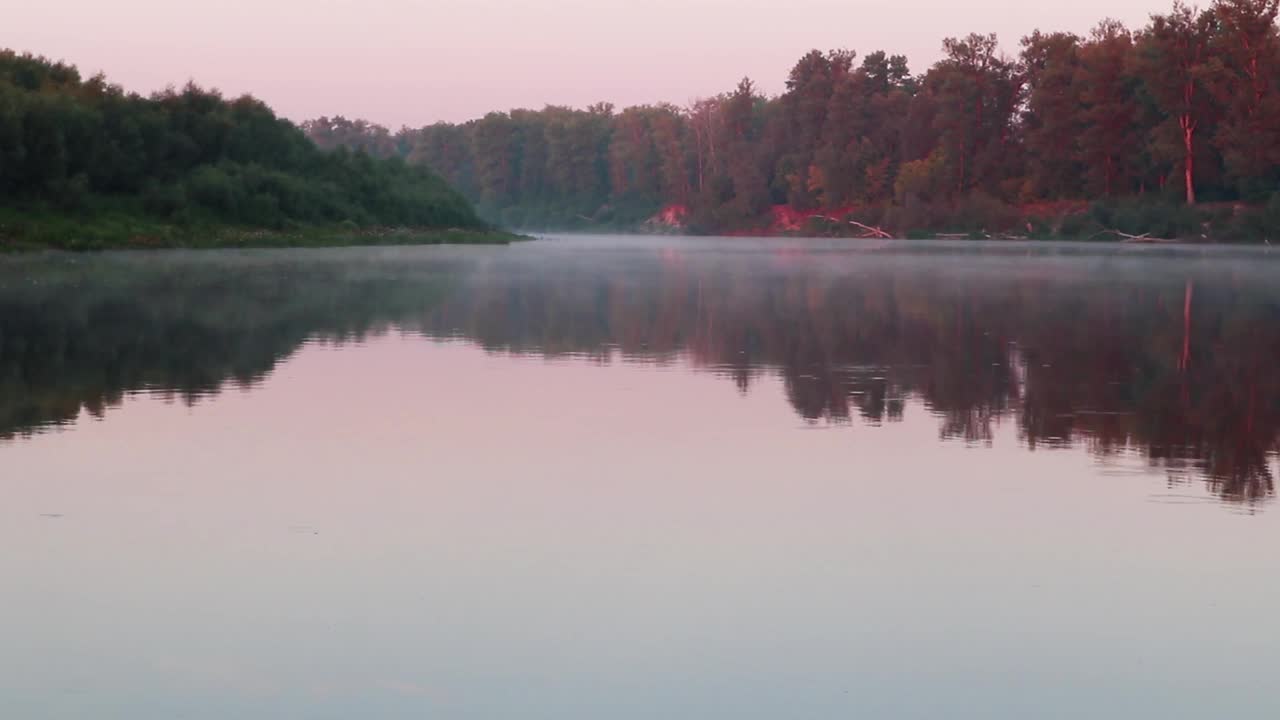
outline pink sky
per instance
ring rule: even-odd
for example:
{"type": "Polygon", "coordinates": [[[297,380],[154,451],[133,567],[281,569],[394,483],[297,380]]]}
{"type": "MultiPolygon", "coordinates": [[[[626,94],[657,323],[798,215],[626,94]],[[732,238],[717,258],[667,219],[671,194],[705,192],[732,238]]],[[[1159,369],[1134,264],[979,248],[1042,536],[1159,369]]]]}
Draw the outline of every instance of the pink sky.
{"type": "Polygon", "coordinates": [[[788,69],[807,49],[845,47],[864,53],[880,48],[907,55],[918,72],[938,58],[941,38],[976,31],[999,33],[1006,51],[1016,51],[1018,39],[1035,28],[1085,32],[1104,16],[1141,26],[1151,12],[1168,10],[1166,0],[1078,0],[1068,3],[931,0],[896,2],[881,0],[369,0],[224,0],[218,3],[183,0],[3,0],[1,45],[73,62],[88,74],[100,70],[128,89],[147,92],[192,79],[231,94],[251,92],[291,119],[301,120],[325,114],[364,117],[393,127],[464,120],[492,110],[560,104],[581,106],[604,99],[620,106],[662,101],[681,103],[730,89],[742,76],[750,76],[765,92],[780,92],[788,69]]]}

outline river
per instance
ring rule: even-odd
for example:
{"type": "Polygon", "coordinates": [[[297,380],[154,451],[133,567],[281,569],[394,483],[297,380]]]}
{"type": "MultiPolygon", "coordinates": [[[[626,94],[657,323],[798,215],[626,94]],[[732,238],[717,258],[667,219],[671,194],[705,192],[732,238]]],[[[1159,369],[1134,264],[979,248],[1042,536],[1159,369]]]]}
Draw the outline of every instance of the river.
{"type": "Polygon", "coordinates": [[[1280,547],[1274,480],[1280,466],[1280,256],[1265,249],[1004,243],[553,236],[511,246],[0,256],[0,718],[52,718],[556,718],[1276,718],[1275,675],[1280,663],[1280,569],[1267,548],[1280,547]]]}

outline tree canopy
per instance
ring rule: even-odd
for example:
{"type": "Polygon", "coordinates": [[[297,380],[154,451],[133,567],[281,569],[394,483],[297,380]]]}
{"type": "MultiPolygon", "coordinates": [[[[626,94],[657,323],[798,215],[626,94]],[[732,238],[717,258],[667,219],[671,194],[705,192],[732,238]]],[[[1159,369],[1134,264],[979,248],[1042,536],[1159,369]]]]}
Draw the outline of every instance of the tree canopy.
{"type": "Polygon", "coordinates": [[[994,35],[976,34],[943,40],[944,57],[920,75],[912,74],[905,58],[877,50],[862,57],[850,50],[807,52],[790,71],[781,96],[763,97],[748,80],[730,92],[679,107],[665,104],[616,110],[606,104],[583,110],[560,107],[492,113],[464,124],[438,124],[394,133],[367,122],[323,119],[305,127],[321,145],[369,148],[435,169],[476,203],[484,216],[516,227],[555,228],[592,224],[635,225],[657,214],[683,218],[690,229],[710,232],[777,228],[780,221],[817,215],[860,220],[905,232],[921,229],[988,230],[1011,228],[1038,234],[1038,222],[1056,215],[1060,231],[1096,232],[1105,214],[1110,227],[1161,234],[1200,235],[1209,221],[1222,239],[1263,238],[1280,227],[1280,40],[1276,24],[1278,0],[1218,0],[1201,11],[1180,3],[1139,29],[1106,19],[1087,35],[1037,31],[1022,40],[1017,55],[1007,55],[994,35]]]}
{"type": "Polygon", "coordinates": [[[482,225],[468,201],[428,168],[393,157],[376,157],[363,149],[323,152],[296,125],[277,117],[267,105],[249,96],[230,99],[191,83],[146,97],[128,93],[99,74],[84,81],[75,67],[38,57],[0,50],[0,211],[29,214],[43,209],[60,214],[125,213],[177,224],[211,222],[277,229],[292,224],[348,223],[357,226],[472,227],[482,225]]]}

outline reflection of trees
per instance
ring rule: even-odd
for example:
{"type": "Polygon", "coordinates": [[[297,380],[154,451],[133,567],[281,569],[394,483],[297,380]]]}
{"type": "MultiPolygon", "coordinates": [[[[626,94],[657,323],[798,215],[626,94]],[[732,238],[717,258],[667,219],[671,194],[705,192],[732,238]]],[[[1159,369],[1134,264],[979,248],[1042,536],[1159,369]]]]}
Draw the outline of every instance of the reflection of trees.
{"type": "Polygon", "coordinates": [[[570,261],[552,270],[493,265],[435,313],[433,331],[448,327],[494,351],[605,356],[615,348],[628,358],[663,360],[684,352],[694,363],[730,377],[744,390],[764,370],[780,373],[790,405],[808,420],[884,422],[901,418],[906,397],[915,398],[940,418],[942,437],[987,443],[997,422],[1010,418],[1029,449],[1083,444],[1100,456],[1137,451],[1174,481],[1198,477],[1225,498],[1252,502],[1274,493],[1270,463],[1280,445],[1280,288],[1271,290],[1264,269],[1212,264],[1147,258],[1140,265],[1066,258],[1030,260],[907,258],[889,256],[675,255],[669,251],[611,267],[570,261]],[[1191,313],[1183,312],[1193,286],[1191,313]]]}
{"type": "Polygon", "coordinates": [[[507,250],[496,252],[343,251],[295,253],[112,255],[89,259],[10,259],[0,262],[0,438],[75,418],[83,408],[98,414],[133,389],[148,388],[191,401],[230,382],[251,386],[308,338],[353,339],[391,327],[468,340],[493,351],[666,363],[680,358],[733,380],[744,392],[765,372],[779,375],[792,408],[808,421],[882,423],[900,420],[908,403],[920,403],[938,418],[942,437],[988,443],[998,423],[1015,423],[1022,443],[1032,449],[1082,445],[1098,456],[1137,453],[1176,482],[1202,481],[1224,498],[1252,502],[1274,494],[1273,463],[1280,441],[1280,288],[1271,288],[1267,265],[1152,258],[1130,261],[1047,256],[1020,258],[774,251],[747,242],[747,251],[686,252],[640,249],[616,253],[507,250]]]}
{"type": "Polygon", "coordinates": [[[231,383],[253,386],[310,337],[336,341],[357,340],[396,321],[422,314],[444,291],[444,267],[406,265],[389,258],[333,251],[313,253],[304,261],[271,252],[249,254],[217,253],[114,255],[91,258],[12,258],[0,264],[0,438],[74,420],[83,409],[98,416],[130,391],[145,389],[166,393],[190,403],[231,383]]]}

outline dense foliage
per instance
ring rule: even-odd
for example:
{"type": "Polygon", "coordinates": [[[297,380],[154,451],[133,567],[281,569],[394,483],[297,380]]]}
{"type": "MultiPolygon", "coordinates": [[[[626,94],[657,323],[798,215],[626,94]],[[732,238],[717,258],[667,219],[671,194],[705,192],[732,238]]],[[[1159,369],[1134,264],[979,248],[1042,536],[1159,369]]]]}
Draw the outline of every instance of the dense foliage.
{"type": "Polygon", "coordinates": [[[142,217],[173,224],[227,223],[277,229],[298,224],[344,224],[357,226],[474,227],[481,224],[466,200],[428,169],[356,152],[323,153],[294,125],[277,117],[265,104],[248,96],[226,101],[220,94],[191,84],[146,98],[125,92],[99,75],[83,81],[76,68],[35,57],[0,50],[0,225],[29,221],[32,217],[69,215],[142,217]]]}
{"type": "Polygon", "coordinates": [[[1036,32],[1022,40],[1017,58],[1001,53],[995,36],[978,34],[944,41],[945,57],[921,76],[910,73],[905,58],[878,52],[859,58],[849,51],[809,52],[792,69],[781,97],[764,97],[746,80],[731,92],[682,106],[559,108],[497,112],[461,125],[441,124],[392,134],[378,125],[324,117],[303,127],[323,147],[349,146],[430,166],[464,192],[486,215],[514,226],[569,226],[593,223],[635,224],[663,213],[697,230],[800,229],[816,215],[853,219],[903,232],[925,229],[970,231],[1015,229],[1022,234],[1088,235],[1104,228],[1159,235],[1201,235],[1209,224],[1221,239],[1280,236],[1280,37],[1276,34],[1277,0],[1218,0],[1202,12],[1180,4],[1136,31],[1106,20],[1086,36],[1036,32]]]}

